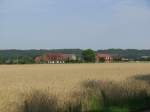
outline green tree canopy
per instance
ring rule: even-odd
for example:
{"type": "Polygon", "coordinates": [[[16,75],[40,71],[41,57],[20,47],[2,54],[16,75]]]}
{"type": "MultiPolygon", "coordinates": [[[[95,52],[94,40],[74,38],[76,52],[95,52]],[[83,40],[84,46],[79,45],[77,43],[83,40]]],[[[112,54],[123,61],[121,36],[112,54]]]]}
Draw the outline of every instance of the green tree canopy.
{"type": "Polygon", "coordinates": [[[95,62],[95,52],[91,49],[87,49],[82,52],[83,58],[85,62],[95,62]]]}

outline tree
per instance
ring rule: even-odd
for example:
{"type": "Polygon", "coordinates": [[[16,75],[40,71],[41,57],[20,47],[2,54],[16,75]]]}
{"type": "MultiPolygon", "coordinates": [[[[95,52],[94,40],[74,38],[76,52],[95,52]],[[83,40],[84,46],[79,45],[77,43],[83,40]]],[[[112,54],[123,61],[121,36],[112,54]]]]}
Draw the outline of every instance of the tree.
{"type": "Polygon", "coordinates": [[[4,64],[5,62],[4,57],[3,59],[0,55],[0,64],[4,64]]]}
{"type": "Polygon", "coordinates": [[[95,52],[91,49],[87,49],[82,52],[83,58],[85,62],[95,62],[95,52]]]}

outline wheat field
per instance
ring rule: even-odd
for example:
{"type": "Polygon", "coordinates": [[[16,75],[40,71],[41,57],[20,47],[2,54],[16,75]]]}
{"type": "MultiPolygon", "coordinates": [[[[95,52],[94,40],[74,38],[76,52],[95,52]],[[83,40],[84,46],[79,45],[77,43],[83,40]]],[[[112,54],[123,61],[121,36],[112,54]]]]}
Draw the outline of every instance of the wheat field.
{"type": "Polygon", "coordinates": [[[69,94],[73,91],[78,91],[80,88],[80,83],[86,80],[106,80],[119,82],[121,81],[128,80],[136,76],[141,75],[150,74],[150,64],[148,63],[122,63],[116,64],[118,63],[110,64],[62,64],[50,65],[46,64],[36,65],[1,65],[0,68],[0,112],[15,112],[19,111],[18,106],[18,105],[22,105],[23,98],[23,94],[31,90],[32,89],[47,89],[50,93],[55,95],[59,97],[61,99],[59,100],[67,99],[69,94]]]}

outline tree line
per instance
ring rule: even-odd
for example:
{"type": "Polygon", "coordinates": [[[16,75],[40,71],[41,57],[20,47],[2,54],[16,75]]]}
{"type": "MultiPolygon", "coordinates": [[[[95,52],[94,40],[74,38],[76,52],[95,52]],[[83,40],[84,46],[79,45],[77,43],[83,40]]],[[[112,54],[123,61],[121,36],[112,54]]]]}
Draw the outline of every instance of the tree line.
{"type": "Polygon", "coordinates": [[[104,53],[113,55],[117,55],[117,58],[113,60],[118,61],[120,61],[121,58],[125,58],[134,61],[150,61],[150,50],[146,50],[128,49],[115,49],[99,50],[95,51],[91,49],[81,50],[83,49],[58,49],[46,50],[42,49],[40,50],[0,50],[0,64],[33,64],[35,63],[34,60],[36,56],[40,56],[45,54],[46,53],[50,52],[55,53],[62,53],[71,54],[75,54],[79,57],[81,58],[80,64],[82,62],[95,62],[95,54],[96,52],[100,53],[104,53]]]}

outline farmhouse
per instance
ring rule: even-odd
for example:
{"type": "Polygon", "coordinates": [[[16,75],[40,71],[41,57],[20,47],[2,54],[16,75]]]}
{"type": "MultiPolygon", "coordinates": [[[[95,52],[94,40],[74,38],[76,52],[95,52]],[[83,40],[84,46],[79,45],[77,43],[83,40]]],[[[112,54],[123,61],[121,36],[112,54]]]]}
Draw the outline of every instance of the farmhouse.
{"type": "Polygon", "coordinates": [[[48,53],[43,56],[43,61],[50,64],[59,63],[64,63],[65,61],[65,59],[63,58],[65,58],[63,53],[48,53]]]}
{"type": "Polygon", "coordinates": [[[77,60],[77,56],[74,54],[64,54],[65,59],[70,60],[75,60],[73,61],[77,60]]]}
{"type": "Polygon", "coordinates": [[[109,54],[106,54],[96,53],[96,63],[102,62],[111,63],[113,61],[113,57],[109,54]]]}
{"type": "Polygon", "coordinates": [[[72,54],[57,53],[47,53],[42,56],[38,56],[35,58],[35,62],[38,63],[45,62],[43,63],[54,64],[56,63],[57,64],[62,64],[66,62],[64,61],[71,60],[77,60],[77,59],[76,55],[72,54]]]}

